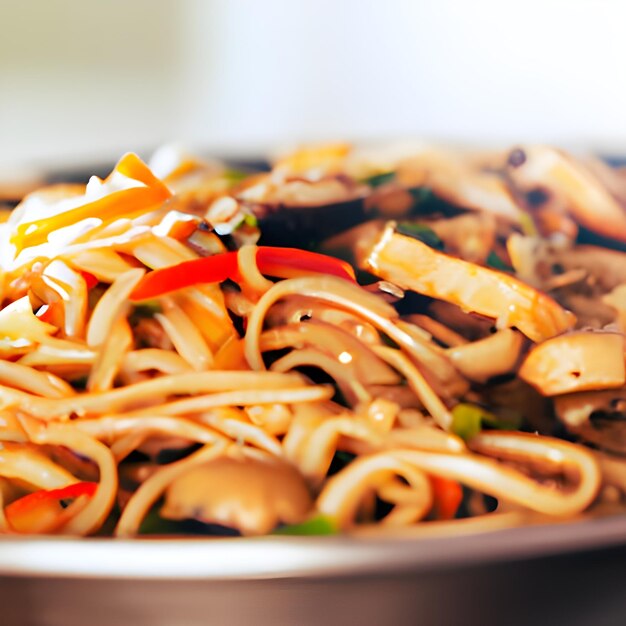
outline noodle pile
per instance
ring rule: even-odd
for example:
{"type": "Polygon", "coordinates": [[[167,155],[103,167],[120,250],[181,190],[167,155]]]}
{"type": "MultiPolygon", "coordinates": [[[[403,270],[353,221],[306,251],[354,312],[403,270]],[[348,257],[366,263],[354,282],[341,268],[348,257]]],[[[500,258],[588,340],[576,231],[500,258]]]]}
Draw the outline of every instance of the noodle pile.
{"type": "MultiPolygon", "coordinates": [[[[30,194],[0,224],[0,533],[134,536],[144,532],[259,535],[275,532],[414,532],[461,528],[474,517],[488,527],[572,518],[622,498],[621,451],[605,444],[592,420],[624,410],[625,276],[612,277],[577,263],[578,234],[569,228],[576,222],[594,230],[589,207],[561,188],[534,214],[512,189],[531,187],[530,174],[491,175],[497,155],[450,156],[425,152],[389,157],[383,164],[342,146],[298,153],[282,160],[267,174],[237,176],[218,165],[160,153],[150,168],[132,154],[124,156],[107,179],[92,178],[87,186],[59,185],[30,194]],[[269,207],[339,206],[357,200],[369,207],[368,223],[319,243],[332,254],[348,248],[362,287],[347,263],[320,255],[257,245],[269,207]],[[441,203],[415,217],[406,195],[416,188],[428,188],[441,203]],[[604,307],[594,320],[594,300],[604,307]],[[492,266],[494,253],[504,267],[492,266]]],[[[588,187],[600,180],[554,152],[546,167],[577,173],[588,187]]],[[[604,186],[602,211],[619,222],[619,202],[604,186]]],[[[600,235],[621,238],[619,229],[600,235]]]]}

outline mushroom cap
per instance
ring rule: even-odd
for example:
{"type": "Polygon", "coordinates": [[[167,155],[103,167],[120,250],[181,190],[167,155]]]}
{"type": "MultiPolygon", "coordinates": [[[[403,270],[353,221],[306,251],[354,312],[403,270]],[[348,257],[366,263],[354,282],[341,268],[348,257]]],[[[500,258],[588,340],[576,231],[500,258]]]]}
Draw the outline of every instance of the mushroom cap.
{"type": "Polygon", "coordinates": [[[294,467],[283,461],[269,457],[260,458],[241,455],[237,457],[224,456],[192,469],[172,482],[166,492],[164,505],[161,510],[162,516],[173,520],[194,519],[202,522],[218,524],[237,529],[244,535],[268,534],[280,523],[292,524],[302,522],[313,507],[313,502],[303,476],[294,467]]]}

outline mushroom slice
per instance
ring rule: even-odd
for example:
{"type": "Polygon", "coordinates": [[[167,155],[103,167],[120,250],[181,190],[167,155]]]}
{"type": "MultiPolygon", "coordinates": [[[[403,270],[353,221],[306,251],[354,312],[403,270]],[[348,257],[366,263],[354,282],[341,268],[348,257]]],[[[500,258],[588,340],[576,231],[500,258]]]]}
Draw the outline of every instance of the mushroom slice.
{"type": "Polygon", "coordinates": [[[602,452],[594,451],[594,455],[600,467],[603,477],[603,483],[617,488],[624,494],[626,494],[626,459],[602,452]]]}
{"type": "Polygon", "coordinates": [[[567,430],[585,442],[590,443],[603,450],[623,455],[626,454],[626,386],[618,389],[570,394],[561,396],[554,399],[554,406],[556,414],[561,422],[566,426],[567,430]]]}
{"type": "Polygon", "coordinates": [[[601,235],[626,242],[626,210],[592,170],[560,151],[543,146],[523,147],[524,160],[512,164],[510,158],[508,172],[514,187],[528,196],[532,194],[540,196],[542,209],[553,209],[557,211],[568,211],[580,224],[601,235]]]}
{"type": "Polygon", "coordinates": [[[492,214],[486,213],[467,213],[453,217],[431,221],[428,225],[445,244],[445,248],[449,253],[474,263],[484,264],[496,244],[496,220],[492,214]]]}
{"type": "Polygon", "coordinates": [[[478,382],[485,382],[490,378],[511,372],[515,369],[524,343],[524,338],[520,333],[510,329],[505,329],[478,341],[449,349],[447,353],[453,365],[465,376],[471,380],[478,382]]]}
{"type": "Polygon", "coordinates": [[[608,389],[622,387],[626,380],[624,357],[624,335],[620,333],[579,331],[567,334],[554,338],[539,345],[530,352],[519,370],[519,376],[545,396],[550,396],[581,391],[608,389]]]}
{"type": "Polygon", "coordinates": [[[602,450],[622,455],[626,455],[626,423],[622,420],[609,418],[605,419],[599,416],[594,418],[577,428],[570,428],[570,432],[578,437],[583,441],[590,444],[602,450]]]}
{"type": "Polygon", "coordinates": [[[438,196],[456,206],[493,214],[509,222],[520,223],[521,212],[502,177],[493,172],[483,171],[461,154],[432,149],[427,149],[400,162],[397,167],[396,179],[408,187],[428,187],[438,196]]]}
{"type": "Polygon", "coordinates": [[[354,149],[350,144],[342,142],[305,145],[290,153],[281,155],[274,163],[273,170],[294,176],[305,176],[314,178],[329,174],[337,174],[344,171],[347,158],[354,149]]]}
{"type": "Polygon", "coordinates": [[[166,492],[164,505],[161,510],[162,517],[175,520],[194,519],[206,523],[217,524],[237,529],[244,535],[261,535],[271,532],[279,523],[294,524],[303,521],[312,508],[313,502],[303,477],[292,465],[267,455],[242,455],[236,457],[224,456],[192,469],[172,482],[166,492]]]}
{"type": "Polygon", "coordinates": [[[516,327],[533,341],[540,342],[572,328],[576,321],[574,315],[564,309],[548,296],[507,274],[490,269],[438,252],[420,241],[394,232],[395,224],[390,222],[364,262],[365,269],[406,289],[411,289],[425,295],[455,304],[468,312],[474,312],[497,320],[497,326],[501,328],[516,327]]]}
{"type": "Polygon", "coordinates": [[[606,294],[602,299],[603,303],[616,310],[617,314],[617,322],[622,332],[626,333],[626,282],[613,289],[609,294],[606,294]]]}
{"type": "Polygon", "coordinates": [[[557,417],[570,429],[574,429],[585,424],[593,413],[611,413],[615,411],[620,411],[626,414],[626,388],[586,392],[560,396],[554,399],[554,406],[557,417]]]}

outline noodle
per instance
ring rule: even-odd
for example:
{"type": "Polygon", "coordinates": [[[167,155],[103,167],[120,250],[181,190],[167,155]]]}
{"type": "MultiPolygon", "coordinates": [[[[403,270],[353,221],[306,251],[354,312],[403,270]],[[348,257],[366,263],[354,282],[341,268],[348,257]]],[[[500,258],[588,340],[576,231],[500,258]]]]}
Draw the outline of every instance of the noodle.
{"type": "Polygon", "coordinates": [[[184,359],[177,354],[170,351],[165,350],[145,348],[127,353],[124,357],[122,365],[122,371],[128,373],[155,370],[164,374],[181,374],[191,371],[191,366],[184,359]]]}
{"type": "MultiPolygon", "coordinates": [[[[572,461],[576,463],[580,482],[572,493],[560,493],[551,487],[545,487],[522,474],[498,463],[472,455],[447,455],[416,451],[400,450],[393,453],[401,459],[431,473],[455,480],[499,499],[513,501],[538,512],[556,516],[568,516],[585,509],[592,501],[597,493],[600,483],[600,473],[592,457],[587,454],[578,454],[576,450],[571,451],[572,461]]],[[[548,454],[550,450],[548,445],[542,444],[548,454]]]]}
{"type": "Polygon", "coordinates": [[[344,436],[365,441],[369,444],[375,446],[378,442],[379,436],[371,427],[352,418],[339,416],[325,420],[310,433],[307,440],[300,446],[297,464],[303,474],[315,484],[319,484],[327,473],[338,444],[340,437],[344,436]]]}
{"type": "Polygon", "coordinates": [[[74,516],[63,528],[64,534],[89,534],[100,527],[109,513],[115,499],[118,483],[115,460],[110,450],[98,441],[65,424],[49,424],[45,426],[30,420],[23,423],[32,442],[39,444],[53,444],[67,447],[76,453],[91,459],[99,466],[100,481],[96,492],[87,505],[74,516]]]}
{"type": "Polygon", "coordinates": [[[378,384],[385,385],[396,384],[400,382],[399,376],[372,352],[370,348],[347,331],[324,322],[311,320],[306,324],[296,324],[269,329],[260,336],[261,351],[279,350],[291,347],[296,348],[313,347],[328,354],[345,366],[349,366],[355,377],[365,385],[378,384]]]}
{"type": "MultiPolygon", "coordinates": [[[[158,379],[153,379],[104,392],[85,394],[66,399],[51,399],[47,400],[0,386],[0,401],[5,402],[7,406],[16,407],[36,417],[48,420],[66,417],[73,413],[83,415],[92,412],[120,411],[126,408],[138,405],[157,403],[168,396],[237,389],[243,387],[263,387],[267,390],[278,387],[303,387],[303,381],[295,374],[218,371],[186,373],[158,379]]],[[[327,389],[305,391],[310,395],[324,397],[328,395],[327,389]]],[[[251,398],[252,394],[245,394],[251,398]]]]}
{"type": "Polygon", "coordinates": [[[117,439],[139,431],[144,438],[156,434],[177,436],[192,441],[202,443],[212,443],[224,439],[217,432],[193,421],[184,418],[160,415],[144,416],[121,415],[79,420],[76,424],[77,428],[93,437],[106,442],[116,441],[117,439]]]}
{"type": "MultiPolygon", "coordinates": [[[[27,197],[0,228],[0,533],[81,535],[108,534],[126,538],[149,532],[259,534],[274,532],[339,532],[426,537],[572,519],[599,513],[604,499],[617,511],[626,504],[626,482],[620,478],[626,450],[622,308],[620,299],[626,255],[616,250],[598,255],[576,240],[575,216],[591,231],[606,235],[564,180],[545,169],[546,152],[536,148],[515,172],[495,156],[470,159],[433,150],[369,166],[345,145],[339,150],[303,152],[283,160],[275,169],[234,183],[222,170],[192,160],[171,163],[162,182],[133,154],[122,158],[108,179],[93,178],[87,186],[62,186],[27,197]],[[345,208],[347,225],[353,205],[372,221],[340,234],[332,232],[322,202],[345,208]],[[283,236],[293,246],[295,238],[337,251],[351,263],[307,249],[254,245],[283,236]],[[415,186],[429,185],[437,197],[437,214],[415,209],[415,186]],[[554,192],[540,208],[525,206],[531,183],[554,192]],[[399,221],[385,223],[385,210],[399,221]]],[[[609,171],[564,164],[557,162],[591,188],[600,185],[605,200],[624,184],[609,171]]],[[[622,228],[614,201],[603,204],[607,219],[622,228]]]]}
{"type": "Polygon", "coordinates": [[[119,276],[98,302],[94,309],[89,322],[86,333],[87,344],[91,347],[95,347],[101,345],[109,334],[114,324],[123,313],[127,305],[128,297],[143,275],[145,270],[133,269],[119,276]]]}
{"type": "Polygon", "coordinates": [[[94,363],[87,382],[87,389],[91,392],[105,391],[111,389],[113,385],[115,377],[120,369],[124,360],[126,354],[132,345],[132,332],[126,320],[121,318],[114,322],[109,335],[99,349],[99,353],[94,363]]]}
{"type": "Polygon", "coordinates": [[[136,410],[134,414],[145,414],[154,410],[169,415],[179,415],[185,413],[197,413],[214,408],[233,405],[238,406],[248,406],[257,404],[280,403],[315,402],[328,399],[334,394],[331,387],[319,385],[315,387],[306,387],[293,389],[289,388],[268,390],[264,389],[249,389],[238,391],[224,392],[197,396],[160,405],[153,408],[136,410]]]}
{"type": "MultiPolygon", "coordinates": [[[[427,364],[432,361],[433,351],[424,345],[423,339],[417,339],[391,320],[398,316],[393,309],[387,311],[382,300],[346,282],[331,276],[288,279],[276,284],[262,296],[248,320],[248,326],[246,334],[246,356],[250,365],[256,369],[263,369],[264,367],[260,353],[260,332],[267,310],[277,301],[289,295],[299,294],[325,301],[334,306],[339,306],[357,314],[385,333],[389,338],[395,341],[409,353],[417,362],[427,364]]],[[[451,365],[447,372],[438,372],[443,376],[454,376],[451,365]]]]}
{"type": "Polygon", "coordinates": [[[9,386],[31,393],[50,398],[58,398],[71,396],[75,395],[74,389],[64,380],[47,372],[41,372],[25,365],[8,361],[4,361],[0,360],[0,383],[9,386]]]}
{"type": "Polygon", "coordinates": [[[277,456],[282,456],[282,449],[279,441],[259,426],[247,422],[239,414],[231,409],[226,409],[203,413],[198,420],[209,425],[219,432],[227,436],[241,444],[252,444],[260,449],[265,450],[277,456]]]}
{"type": "Polygon", "coordinates": [[[346,367],[340,362],[313,349],[294,350],[272,364],[270,371],[287,372],[298,367],[307,366],[315,367],[331,375],[350,404],[357,407],[371,401],[371,396],[360,382],[354,379],[355,374],[352,368],[346,367]]]}
{"type": "Polygon", "coordinates": [[[268,433],[274,435],[284,435],[288,430],[293,418],[292,411],[285,405],[276,403],[267,405],[256,405],[250,406],[245,409],[246,414],[252,423],[262,427],[268,433]]]}
{"type": "Polygon", "coordinates": [[[32,485],[39,489],[53,489],[66,486],[76,481],[72,474],[59,465],[52,461],[32,447],[20,446],[12,446],[3,442],[0,446],[0,475],[6,478],[17,479],[32,485]]]}
{"type": "Polygon", "coordinates": [[[264,277],[259,270],[256,263],[256,246],[244,245],[239,249],[237,257],[238,265],[238,269],[242,279],[243,284],[254,292],[264,293],[272,287],[273,283],[264,277]]]}
{"type": "Polygon", "coordinates": [[[213,362],[213,356],[202,335],[197,329],[186,314],[174,303],[168,299],[163,299],[164,312],[155,314],[155,318],[159,321],[177,351],[189,364],[194,369],[201,371],[209,368],[213,362]]]}
{"type": "MultiPolygon", "coordinates": [[[[333,517],[341,527],[347,527],[352,523],[362,497],[372,488],[376,489],[393,475],[398,475],[405,479],[416,491],[420,491],[425,495],[420,507],[415,505],[413,498],[409,500],[410,521],[418,520],[429,510],[432,497],[428,480],[422,472],[392,455],[388,453],[381,453],[355,461],[344,472],[330,479],[318,499],[318,509],[325,514],[333,517]]],[[[389,523],[394,524],[400,515],[404,516],[408,513],[402,510],[408,505],[399,503],[395,508],[403,511],[391,516],[389,523]]]]}
{"type": "Polygon", "coordinates": [[[408,383],[415,392],[417,396],[431,415],[437,424],[444,430],[449,430],[452,422],[452,416],[448,410],[431,388],[421,374],[410,362],[407,358],[398,351],[390,348],[382,347],[374,347],[375,353],[404,374],[408,383]]]}

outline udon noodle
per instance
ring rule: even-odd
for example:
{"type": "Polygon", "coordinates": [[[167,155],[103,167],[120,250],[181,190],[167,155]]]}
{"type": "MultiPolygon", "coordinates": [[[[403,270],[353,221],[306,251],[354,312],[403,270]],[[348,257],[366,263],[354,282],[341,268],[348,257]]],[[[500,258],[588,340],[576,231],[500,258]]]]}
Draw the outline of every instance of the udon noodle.
{"type": "Polygon", "coordinates": [[[0,223],[0,533],[81,535],[330,533],[457,532],[580,518],[622,498],[624,466],[626,266],[623,249],[626,238],[625,180],[621,171],[538,146],[506,153],[459,154],[424,148],[373,153],[342,145],[298,152],[278,161],[268,173],[242,174],[167,150],[149,167],[132,154],[124,156],[107,179],[92,178],[86,186],[59,185],[31,193],[0,223]],[[333,215],[343,232],[333,231],[333,215]]]}

